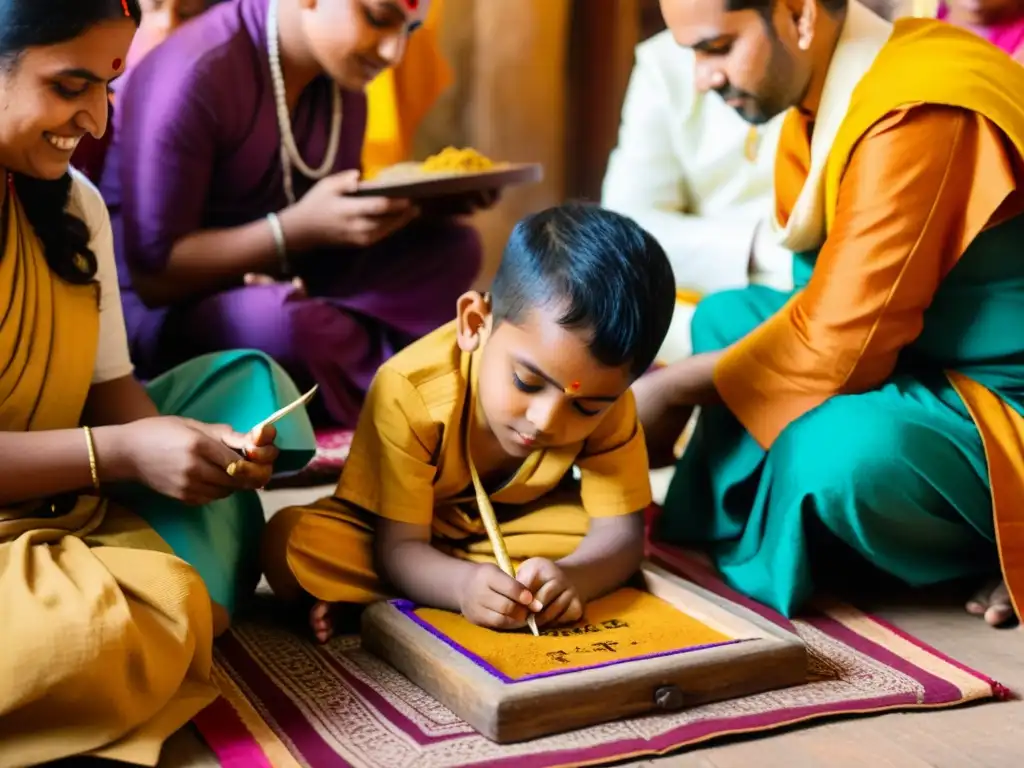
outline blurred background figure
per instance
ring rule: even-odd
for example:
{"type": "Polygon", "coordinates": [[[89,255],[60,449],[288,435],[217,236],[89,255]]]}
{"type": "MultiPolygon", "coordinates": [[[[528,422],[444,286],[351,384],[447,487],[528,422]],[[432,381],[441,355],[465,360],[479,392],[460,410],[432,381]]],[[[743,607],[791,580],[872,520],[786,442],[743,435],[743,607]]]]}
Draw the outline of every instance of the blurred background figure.
{"type": "Polygon", "coordinates": [[[1024,0],[944,0],[939,3],[937,18],[970,30],[997,46],[1018,60],[1024,62],[1024,0]]]}
{"type": "Polygon", "coordinates": [[[690,353],[690,320],[699,297],[716,291],[744,287],[753,282],[788,291],[792,286],[792,254],[775,245],[759,223],[767,216],[771,204],[774,163],[781,119],[774,119],[762,125],[749,125],[716,91],[702,92],[696,86],[697,65],[694,51],[680,47],[666,30],[637,46],[635,64],[623,105],[618,141],[609,158],[601,196],[603,205],[633,218],[656,237],[669,256],[677,285],[677,307],[673,323],[659,356],[661,363],[673,362],[690,353]]]}
{"type": "MultiPolygon", "coordinates": [[[[486,201],[463,200],[456,210],[421,209],[408,200],[354,197],[362,162],[367,119],[366,86],[401,61],[412,38],[421,32],[432,3],[321,0],[315,6],[294,0],[237,0],[223,3],[177,29],[136,63],[117,88],[111,143],[106,155],[100,186],[110,210],[133,360],[142,376],[154,376],[186,359],[224,349],[258,349],[278,361],[303,388],[320,384],[314,412],[322,424],[353,426],[376,367],[402,346],[448,321],[457,296],[471,285],[480,267],[480,246],[475,232],[452,217],[486,201]]],[[[438,90],[432,87],[421,101],[389,122],[393,144],[412,132],[404,115],[419,115],[438,90]]],[[[409,82],[395,77],[390,93],[399,97],[409,82]]]]}

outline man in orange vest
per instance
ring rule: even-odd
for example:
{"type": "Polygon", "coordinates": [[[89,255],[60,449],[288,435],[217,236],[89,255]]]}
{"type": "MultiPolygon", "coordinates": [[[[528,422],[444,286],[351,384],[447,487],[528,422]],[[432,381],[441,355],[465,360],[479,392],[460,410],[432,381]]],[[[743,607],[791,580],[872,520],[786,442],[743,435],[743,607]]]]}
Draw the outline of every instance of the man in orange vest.
{"type": "Polygon", "coordinates": [[[694,406],[703,406],[692,437],[677,466],[657,534],[667,540],[710,548],[721,572],[736,588],[788,615],[800,610],[825,577],[876,570],[914,586],[965,578],[991,581],[967,606],[994,626],[1006,623],[1024,599],[1024,337],[1024,265],[1019,253],[1024,231],[1024,69],[997,48],[965,31],[932,20],[904,19],[890,25],[853,0],[662,0],[662,9],[676,42],[697,52],[699,88],[715,90],[752,124],[786,113],[776,162],[772,227],[779,242],[795,253],[793,292],[758,286],[713,295],[699,305],[691,327],[696,356],[650,375],[635,386],[653,461],[665,460],[694,406]]]}

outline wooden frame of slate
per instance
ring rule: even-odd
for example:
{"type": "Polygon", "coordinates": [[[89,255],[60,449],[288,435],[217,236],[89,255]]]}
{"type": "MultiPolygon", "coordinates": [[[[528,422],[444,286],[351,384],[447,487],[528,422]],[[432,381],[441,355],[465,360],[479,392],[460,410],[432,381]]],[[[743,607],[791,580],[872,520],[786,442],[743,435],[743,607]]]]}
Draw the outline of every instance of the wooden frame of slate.
{"type": "Polygon", "coordinates": [[[805,683],[808,655],[802,639],[751,611],[691,583],[650,562],[643,563],[635,584],[711,627],[744,642],[697,649],[678,654],[631,660],[612,665],[568,672],[551,677],[504,682],[409,617],[392,602],[379,602],[367,608],[362,618],[362,647],[383,659],[491,740],[502,744],[522,741],[655,711],[671,711],[805,683]]]}

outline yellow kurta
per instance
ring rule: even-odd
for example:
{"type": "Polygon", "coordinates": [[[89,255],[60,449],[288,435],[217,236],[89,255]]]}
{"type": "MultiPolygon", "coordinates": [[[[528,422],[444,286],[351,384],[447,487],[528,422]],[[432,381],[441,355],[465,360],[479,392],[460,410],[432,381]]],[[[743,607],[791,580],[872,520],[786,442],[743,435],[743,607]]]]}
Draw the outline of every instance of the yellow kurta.
{"type": "MultiPolygon", "coordinates": [[[[211,603],[201,579],[139,517],[84,495],[65,508],[44,502],[0,510],[0,766],[36,764],[83,753],[140,764],[156,765],[163,741],[217,696],[210,679],[212,656],[211,603]]],[[[0,322],[0,430],[7,432],[77,428],[90,383],[98,341],[98,287],[69,285],[55,277],[47,267],[40,244],[17,201],[8,195],[5,249],[0,261],[0,290],[8,297],[0,322]]]]}
{"type": "MultiPolygon", "coordinates": [[[[432,526],[435,546],[456,557],[490,561],[493,553],[476,509],[465,442],[467,409],[475,406],[475,358],[458,349],[454,321],[407,348],[381,367],[369,391],[350,453],[335,495],[311,506],[281,510],[271,522],[265,540],[265,570],[276,593],[292,596],[296,585],[317,598],[332,602],[366,602],[383,596],[373,563],[372,533],[375,516],[411,524],[432,526]]],[[[643,510],[651,501],[646,452],[630,390],[606,412],[593,434],[583,443],[532,452],[511,479],[490,493],[511,558],[518,561],[536,556],[557,559],[572,553],[587,530],[589,517],[625,515],[643,510]],[[574,465],[582,472],[578,494],[559,488],[574,465]]]]}

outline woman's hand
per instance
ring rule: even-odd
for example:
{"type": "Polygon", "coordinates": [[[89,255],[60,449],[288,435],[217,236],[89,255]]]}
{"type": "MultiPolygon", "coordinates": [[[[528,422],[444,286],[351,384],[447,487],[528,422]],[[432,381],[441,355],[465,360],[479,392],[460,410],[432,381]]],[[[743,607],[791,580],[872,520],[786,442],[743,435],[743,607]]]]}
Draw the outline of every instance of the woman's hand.
{"type": "MultiPolygon", "coordinates": [[[[246,460],[240,463],[238,471],[245,473],[255,488],[263,488],[272,477],[274,465],[279,455],[279,449],[275,446],[276,428],[271,425],[265,425],[258,431],[243,436],[226,427],[227,433],[222,439],[224,443],[244,456],[246,460]]],[[[213,427],[220,429],[221,425],[209,425],[199,424],[200,427],[213,427]]]]}
{"type": "Polygon", "coordinates": [[[98,466],[101,482],[107,479],[137,481],[164,495],[192,505],[203,505],[241,490],[261,488],[269,481],[278,452],[272,443],[277,433],[270,426],[257,435],[240,435],[226,425],[204,423],[178,417],[162,416],[144,419],[95,433],[98,466]]]}
{"type": "Polygon", "coordinates": [[[352,170],[329,176],[321,180],[297,203],[279,214],[288,247],[300,251],[330,245],[366,247],[375,244],[408,224],[419,214],[418,210],[409,200],[384,197],[354,197],[350,195],[358,186],[360,172],[352,170]]]}

